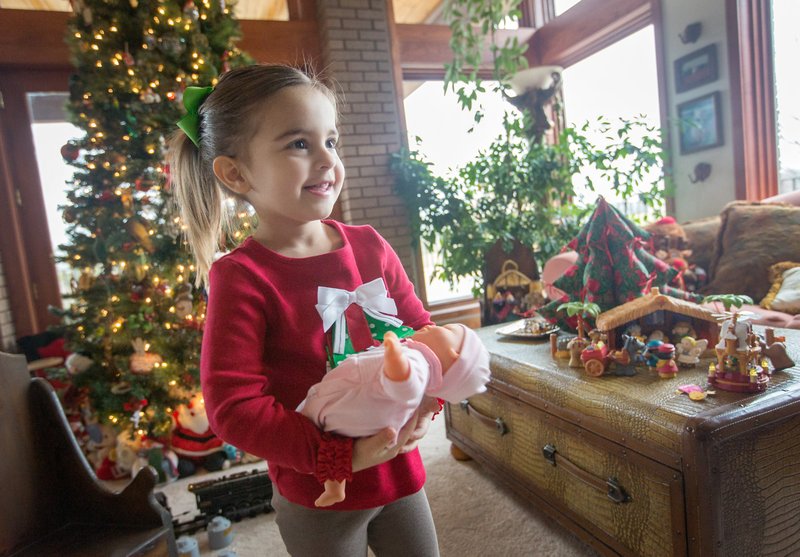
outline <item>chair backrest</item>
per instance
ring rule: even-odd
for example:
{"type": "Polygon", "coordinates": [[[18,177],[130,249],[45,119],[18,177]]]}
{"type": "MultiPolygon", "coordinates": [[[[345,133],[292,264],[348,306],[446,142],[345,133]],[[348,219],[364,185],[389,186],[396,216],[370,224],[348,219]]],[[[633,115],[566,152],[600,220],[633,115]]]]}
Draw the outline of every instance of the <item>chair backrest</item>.
{"type": "Polygon", "coordinates": [[[0,484],[3,494],[0,498],[0,554],[5,554],[22,541],[35,537],[36,529],[41,528],[38,481],[37,483],[38,467],[29,392],[31,380],[24,357],[0,352],[0,455],[0,484]]]}

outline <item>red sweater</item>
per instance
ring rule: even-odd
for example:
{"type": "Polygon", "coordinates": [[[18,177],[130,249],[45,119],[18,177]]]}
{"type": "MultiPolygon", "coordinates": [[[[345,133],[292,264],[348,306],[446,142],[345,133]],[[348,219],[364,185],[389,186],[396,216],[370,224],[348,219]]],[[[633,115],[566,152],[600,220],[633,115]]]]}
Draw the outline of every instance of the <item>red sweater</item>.
{"type": "MultiPolygon", "coordinates": [[[[319,285],[350,290],[382,276],[392,299],[396,300],[399,316],[407,326],[418,329],[430,323],[430,314],[423,308],[393,248],[370,226],[349,226],[333,221],[324,221],[339,231],[345,245],[333,252],[306,258],[288,258],[272,251],[250,238],[234,251],[215,262],[210,271],[208,304],[201,356],[201,380],[207,414],[213,431],[228,443],[268,461],[269,475],[281,494],[290,501],[312,508],[322,489],[320,479],[351,472],[352,440],[323,434],[309,419],[294,410],[326,372],[325,336],[320,317],[315,308],[319,285]]],[[[417,450],[352,475],[344,502],[328,508],[346,510],[370,508],[383,505],[420,490],[426,475],[417,450]]]]}

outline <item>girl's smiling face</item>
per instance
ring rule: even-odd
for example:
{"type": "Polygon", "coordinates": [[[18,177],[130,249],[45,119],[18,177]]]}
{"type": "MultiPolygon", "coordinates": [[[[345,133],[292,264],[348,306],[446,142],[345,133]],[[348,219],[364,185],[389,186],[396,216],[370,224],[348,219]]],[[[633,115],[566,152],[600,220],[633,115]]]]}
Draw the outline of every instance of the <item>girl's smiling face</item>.
{"type": "Polygon", "coordinates": [[[344,168],[336,150],[338,138],[335,109],[329,98],[322,92],[310,86],[299,85],[285,88],[269,98],[260,112],[254,117],[258,119],[256,131],[242,156],[236,160],[239,176],[235,187],[230,187],[245,197],[257,213],[262,226],[266,225],[272,228],[286,226],[293,227],[328,217],[341,191],[344,178],[344,168]]]}

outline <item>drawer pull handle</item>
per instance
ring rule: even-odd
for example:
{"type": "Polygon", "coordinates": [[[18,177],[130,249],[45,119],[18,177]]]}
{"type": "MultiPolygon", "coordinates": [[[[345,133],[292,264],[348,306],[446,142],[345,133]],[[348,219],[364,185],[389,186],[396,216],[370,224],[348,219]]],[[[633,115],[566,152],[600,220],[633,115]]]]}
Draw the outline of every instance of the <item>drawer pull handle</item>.
{"type": "Polygon", "coordinates": [[[564,470],[593,488],[605,493],[610,500],[616,504],[625,503],[631,501],[631,497],[619,483],[616,478],[610,477],[606,480],[597,477],[584,470],[556,451],[555,445],[550,444],[546,444],[542,450],[543,457],[554,467],[558,464],[562,466],[564,470]]]}
{"type": "Polygon", "coordinates": [[[473,415],[481,422],[496,429],[501,437],[510,431],[503,419],[499,417],[495,418],[490,417],[478,412],[475,408],[470,405],[468,400],[463,400],[460,404],[461,408],[469,415],[473,415]]]}

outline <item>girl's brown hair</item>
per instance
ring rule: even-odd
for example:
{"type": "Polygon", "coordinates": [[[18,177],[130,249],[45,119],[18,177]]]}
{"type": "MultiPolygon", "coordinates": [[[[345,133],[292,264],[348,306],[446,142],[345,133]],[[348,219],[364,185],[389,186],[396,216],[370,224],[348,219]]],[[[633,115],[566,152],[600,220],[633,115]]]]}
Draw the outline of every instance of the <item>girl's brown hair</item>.
{"type": "Polygon", "coordinates": [[[185,234],[197,267],[197,285],[207,282],[208,274],[216,252],[220,249],[225,237],[233,232],[233,211],[224,205],[226,200],[241,201],[215,177],[212,166],[217,156],[245,157],[247,142],[257,133],[259,119],[254,117],[269,98],[286,87],[302,85],[313,87],[325,93],[335,106],[336,102],[333,92],[319,80],[293,67],[281,65],[255,65],[232,70],[222,75],[218,83],[199,108],[199,148],[179,129],[169,139],[167,157],[169,164],[174,199],[179,209],[185,234]]]}

